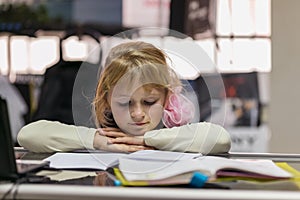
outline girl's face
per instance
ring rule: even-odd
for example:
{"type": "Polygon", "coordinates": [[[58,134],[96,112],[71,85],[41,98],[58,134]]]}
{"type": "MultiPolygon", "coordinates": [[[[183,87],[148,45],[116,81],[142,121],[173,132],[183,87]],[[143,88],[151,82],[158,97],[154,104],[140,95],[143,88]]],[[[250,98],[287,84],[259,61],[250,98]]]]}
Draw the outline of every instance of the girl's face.
{"type": "Polygon", "coordinates": [[[148,131],[155,129],[159,124],[162,118],[165,99],[166,95],[164,91],[154,88],[148,88],[140,87],[131,94],[126,90],[119,87],[119,88],[114,91],[109,93],[108,99],[110,103],[112,113],[115,121],[119,128],[123,131],[128,134],[135,135],[144,135],[148,131]]]}

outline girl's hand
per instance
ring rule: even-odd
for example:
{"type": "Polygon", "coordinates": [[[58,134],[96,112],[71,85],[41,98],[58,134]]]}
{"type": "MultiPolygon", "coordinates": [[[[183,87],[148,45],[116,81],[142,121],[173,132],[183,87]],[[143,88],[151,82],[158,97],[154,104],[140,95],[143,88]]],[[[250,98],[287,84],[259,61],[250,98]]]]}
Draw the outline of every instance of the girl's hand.
{"type": "Polygon", "coordinates": [[[114,143],[121,144],[119,143],[134,145],[138,145],[145,146],[143,136],[134,136],[126,134],[120,130],[121,129],[108,127],[106,128],[99,129],[99,133],[104,136],[106,136],[110,139],[108,139],[109,143],[114,143]]]}
{"type": "Polygon", "coordinates": [[[98,129],[97,133],[95,135],[94,142],[94,146],[97,150],[98,149],[116,152],[134,152],[139,150],[154,149],[154,148],[146,146],[145,145],[143,137],[139,136],[131,136],[122,132],[121,129],[108,127],[109,128],[104,128],[98,129]]]}

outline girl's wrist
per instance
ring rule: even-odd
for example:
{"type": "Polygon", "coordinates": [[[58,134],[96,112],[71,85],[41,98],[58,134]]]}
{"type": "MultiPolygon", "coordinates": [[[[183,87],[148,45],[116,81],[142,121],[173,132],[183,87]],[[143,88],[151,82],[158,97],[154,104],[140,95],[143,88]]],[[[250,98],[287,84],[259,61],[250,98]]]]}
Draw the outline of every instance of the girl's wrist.
{"type": "Polygon", "coordinates": [[[102,150],[106,149],[104,147],[105,144],[107,144],[107,137],[102,135],[101,133],[102,132],[98,130],[100,129],[96,130],[94,137],[93,146],[94,149],[102,150]]]}
{"type": "Polygon", "coordinates": [[[145,139],[143,135],[139,136],[136,136],[134,137],[140,139],[141,143],[141,145],[145,145],[143,146],[147,145],[145,143],[145,139]]]}

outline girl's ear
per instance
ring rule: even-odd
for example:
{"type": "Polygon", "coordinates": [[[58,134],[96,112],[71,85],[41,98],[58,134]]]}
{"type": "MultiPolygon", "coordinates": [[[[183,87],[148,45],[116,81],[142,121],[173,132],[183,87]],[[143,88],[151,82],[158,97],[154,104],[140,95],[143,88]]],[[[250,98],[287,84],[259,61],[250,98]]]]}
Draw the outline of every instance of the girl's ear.
{"type": "Polygon", "coordinates": [[[172,91],[168,89],[168,92],[167,90],[164,102],[164,109],[166,109],[166,108],[169,104],[169,100],[170,96],[174,93],[172,91]]]}
{"type": "Polygon", "coordinates": [[[195,112],[195,108],[193,103],[187,98],[182,94],[181,95],[180,90],[174,91],[175,92],[169,91],[169,92],[166,99],[165,104],[162,121],[166,127],[171,128],[171,127],[184,125],[189,123],[193,120],[195,112]]]}

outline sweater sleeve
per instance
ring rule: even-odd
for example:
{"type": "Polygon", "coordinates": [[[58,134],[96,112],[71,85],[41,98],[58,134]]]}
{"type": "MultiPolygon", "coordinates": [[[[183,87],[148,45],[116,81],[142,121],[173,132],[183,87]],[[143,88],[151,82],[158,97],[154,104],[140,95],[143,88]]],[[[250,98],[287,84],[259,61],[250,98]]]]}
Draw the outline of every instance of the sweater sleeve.
{"type": "Polygon", "coordinates": [[[229,133],[222,127],[218,125],[210,123],[204,122],[199,123],[195,123],[182,126],[178,127],[168,128],[150,131],[144,135],[144,140],[146,145],[154,147],[161,150],[175,151],[184,152],[195,152],[205,154],[209,154],[224,153],[229,151],[231,146],[231,142],[229,133]]]}
{"type": "Polygon", "coordinates": [[[96,132],[96,129],[84,127],[63,124],[59,122],[56,122],[44,120],[40,120],[29,124],[25,126],[19,131],[18,136],[18,141],[20,145],[29,150],[33,152],[45,152],[66,151],[70,151],[78,149],[94,149],[93,144],[94,136],[96,132]]]}

